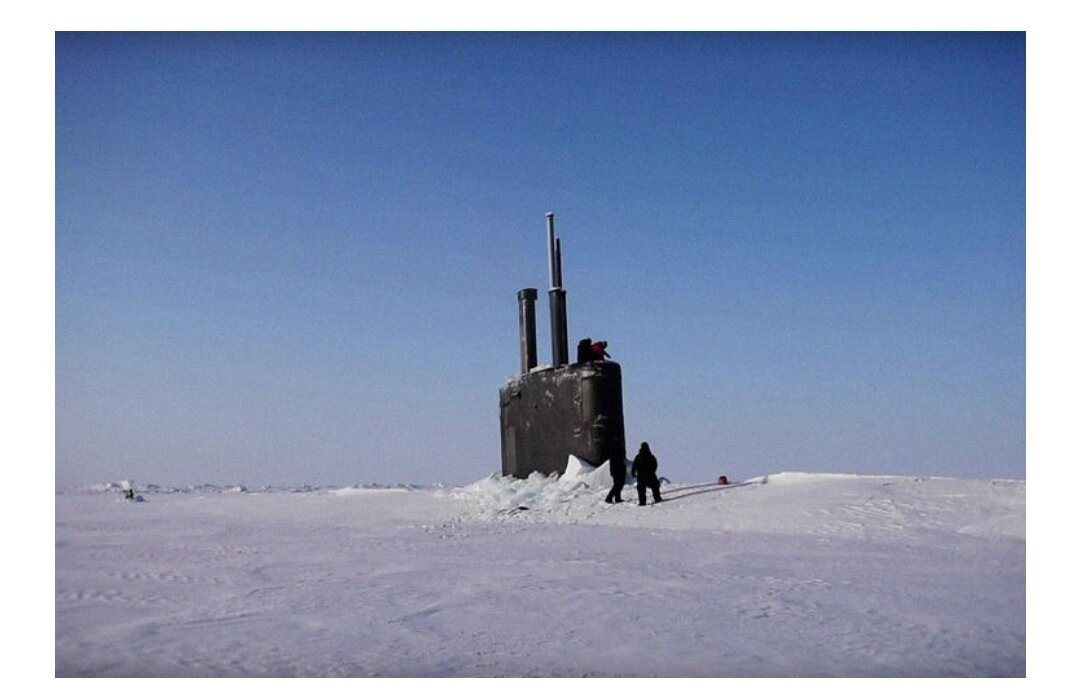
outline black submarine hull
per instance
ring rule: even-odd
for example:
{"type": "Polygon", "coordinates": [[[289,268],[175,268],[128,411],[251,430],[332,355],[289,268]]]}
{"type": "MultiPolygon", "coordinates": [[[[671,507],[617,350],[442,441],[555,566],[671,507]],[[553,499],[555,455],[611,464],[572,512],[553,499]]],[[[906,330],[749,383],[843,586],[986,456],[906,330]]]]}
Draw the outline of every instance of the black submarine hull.
{"type": "Polygon", "coordinates": [[[499,391],[503,475],[525,478],[534,471],[547,475],[565,472],[568,456],[573,455],[595,466],[612,459],[618,463],[625,459],[626,450],[623,412],[621,367],[617,362],[595,361],[554,367],[536,368],[510,379],[499,391]]]}

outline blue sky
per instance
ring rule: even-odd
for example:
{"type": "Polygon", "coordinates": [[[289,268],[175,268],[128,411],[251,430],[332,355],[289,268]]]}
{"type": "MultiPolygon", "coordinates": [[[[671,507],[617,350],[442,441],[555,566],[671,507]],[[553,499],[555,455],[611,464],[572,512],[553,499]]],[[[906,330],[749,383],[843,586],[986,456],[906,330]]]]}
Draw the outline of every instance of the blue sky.
{"type": "MultiPolygon", "coordinates": [[[[56,43],[56,483],[74,486],[128,477],[143,483],[341,484],[363,482],[464,483],[499,470],[498,387],[518,369],[516,290],[546,285],[545,213],[553,210],[563,245],[571,338],[604,338],[623,371],[628,443],[649,440],[668,478],[688,482],[796,470],[979,477],[1025,477],[1025,38],[1021,34],[57,34],[56,43]]],[[[540,303],[540,361],[550,360],[545,303],[540,303]]]]}

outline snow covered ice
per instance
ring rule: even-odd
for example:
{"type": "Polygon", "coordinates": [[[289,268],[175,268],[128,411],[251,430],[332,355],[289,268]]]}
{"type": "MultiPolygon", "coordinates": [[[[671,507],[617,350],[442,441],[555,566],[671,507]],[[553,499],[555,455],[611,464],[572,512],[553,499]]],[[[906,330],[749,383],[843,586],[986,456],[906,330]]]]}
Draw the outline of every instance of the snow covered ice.
{"type": "Polygon", "coordinates": [[[1025,481],[779,473],[735,483],[664,484],[665,503],[638,508],[631,484],[622,504],[605,505],[608,471],[572,462],[564,478],[487,478],[463,487],[245,488],[241,486],[140,487],[145,502],[125,502],[115,484],[56,495],[56,675],[61,676],[681,676],[1023,676],[1025,672],[1025,481]]]}

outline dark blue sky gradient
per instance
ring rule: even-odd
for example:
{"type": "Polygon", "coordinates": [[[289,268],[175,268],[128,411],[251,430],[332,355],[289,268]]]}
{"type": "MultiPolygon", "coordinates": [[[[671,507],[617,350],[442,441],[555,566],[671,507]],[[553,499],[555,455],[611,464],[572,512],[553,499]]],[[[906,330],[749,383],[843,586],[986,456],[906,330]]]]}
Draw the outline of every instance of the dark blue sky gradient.
{"type": "MultiPolygon", "coordinates": [[[[361,482],[464,483],[499,470],[498,386],[518,369],[516,289],[546,286],[545,212],[554,211],[563,246],[571,338],[604,337],[623,368],[628,442],[650,441],[665,476],[686,482],[796,470],[982,477],[1025,477],[1025,42],[1023,34],[60,34],[56,41],[56,424],[58,485],[79,485],[128,477],[144,483],[344,484],[361,482]]],[[[550,361],[546,303],[540,306],[540,361],[550,361]]]]}

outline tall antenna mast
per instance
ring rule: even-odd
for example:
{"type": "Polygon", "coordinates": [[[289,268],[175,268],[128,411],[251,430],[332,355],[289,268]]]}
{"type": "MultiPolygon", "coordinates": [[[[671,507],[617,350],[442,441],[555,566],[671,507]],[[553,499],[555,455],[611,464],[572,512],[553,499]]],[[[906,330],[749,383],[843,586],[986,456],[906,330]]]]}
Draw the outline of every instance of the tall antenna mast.
{"type": "Polygon", "coordinates": [[[561,240],[555,236],[554,223],[554,214],[550,212],[546,214],[547,222],[549,277],[549,304],[551,321],[552,361],[554,368],[569,364],[569,357],[567,320],[566,292],[562,287],[562,259],[561,240]]]}

